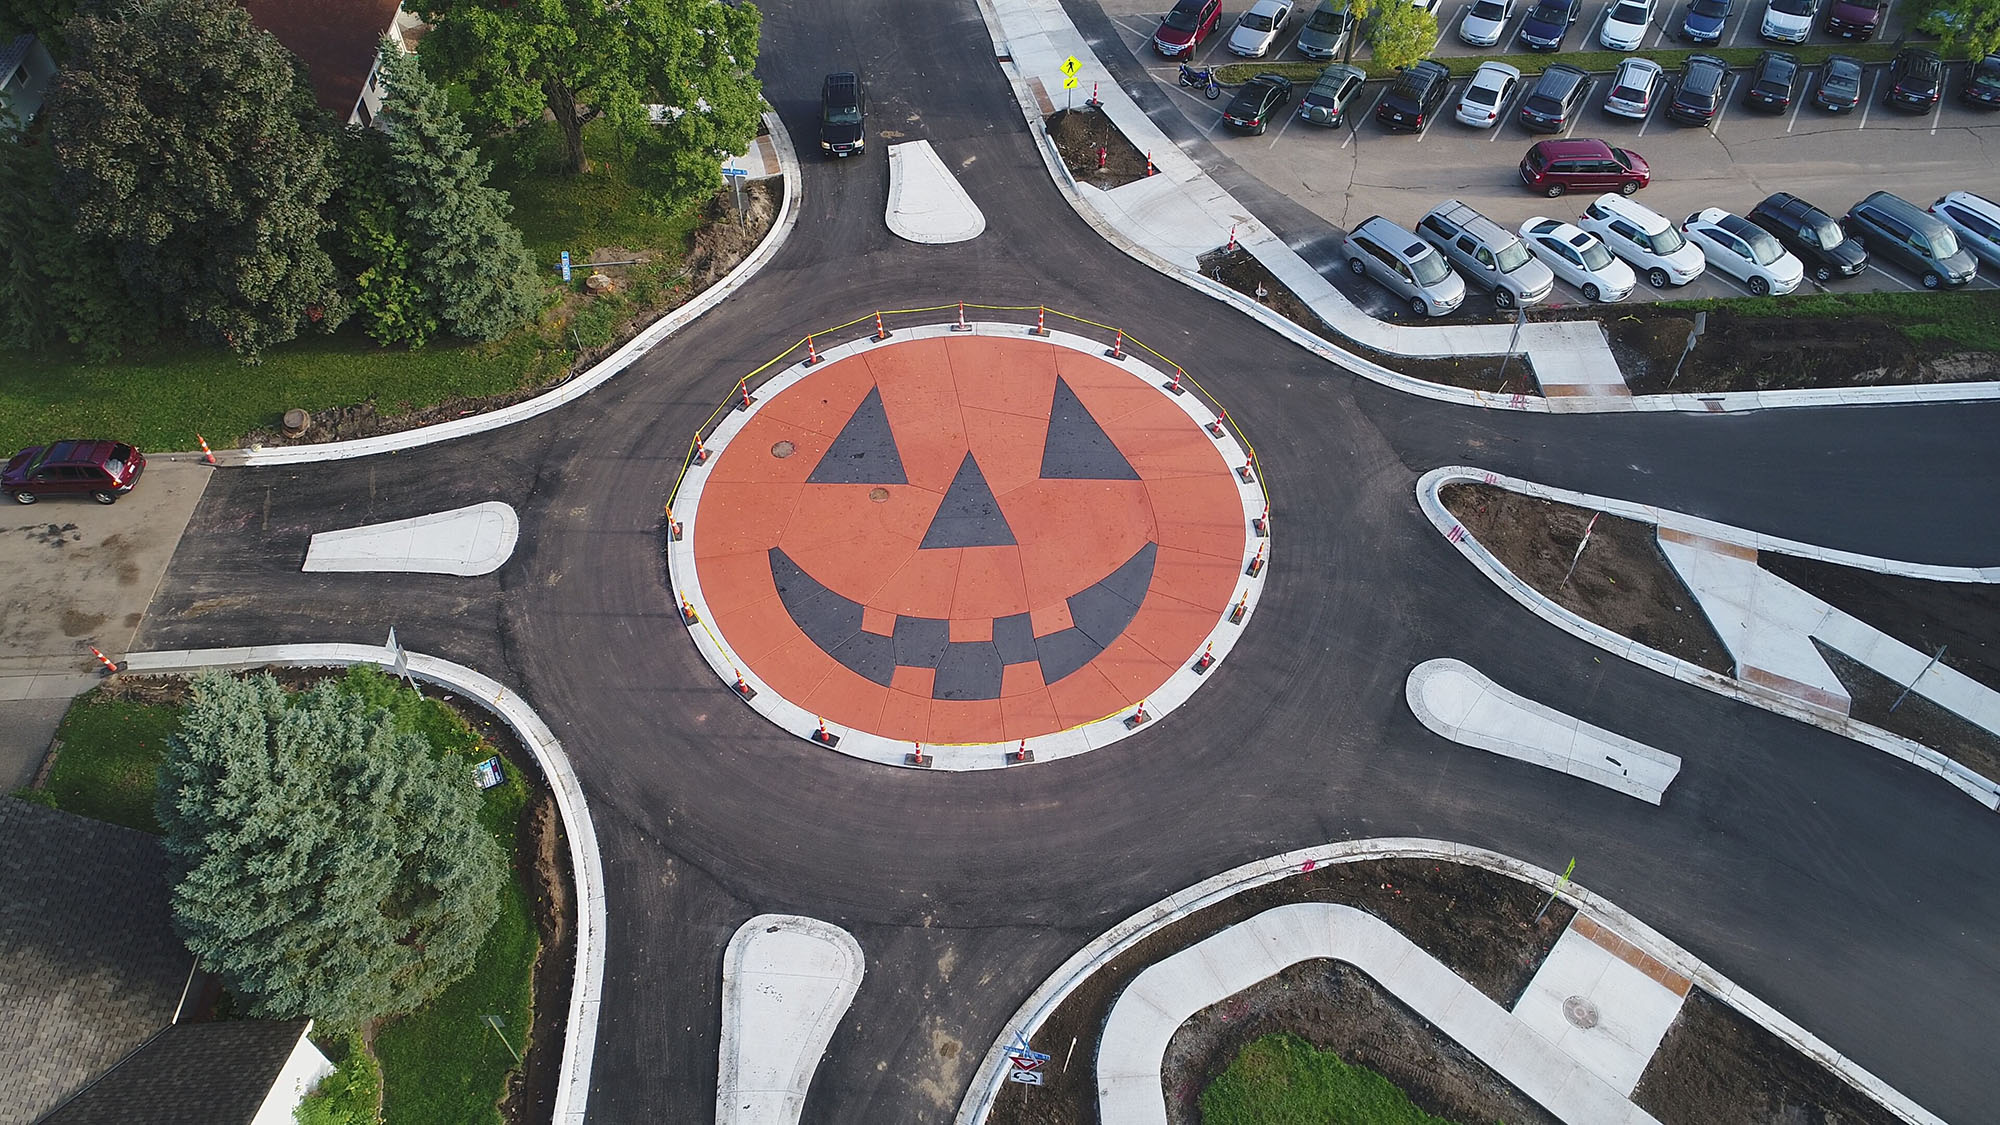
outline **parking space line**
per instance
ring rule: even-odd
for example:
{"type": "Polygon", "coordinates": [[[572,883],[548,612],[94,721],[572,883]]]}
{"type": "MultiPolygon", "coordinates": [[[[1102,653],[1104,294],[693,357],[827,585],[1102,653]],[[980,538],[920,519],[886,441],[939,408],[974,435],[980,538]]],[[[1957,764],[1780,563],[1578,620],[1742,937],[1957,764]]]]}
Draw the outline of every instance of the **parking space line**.
{"type": "Polygon", "coordinates": [[[1708,127],[1712,134],[1720,126],[1731,103],[1731,96],[1738,83],[1738,76],[1731,74],[1728,84],[1723,92],[1715,115],[1711,120],[1708,127]]]}
{"type": "Polygon", "coordinates": [[[1718,38],[1718,46],[1734,47],[1747,21],[1747,10],[1736,15],[1736,26],[1730,35],[1727,44],[1722,44],[1718,38]]]}
{"type": "Polygon", "coordinates": [[[1439,111],[1430,116],[1418,133],[1417,142],[1420,144],[1439,117],[1443,116],[1443,107],[1452,102],[1451,87],[1448,83],[1445,98],[1439,103],[1439,111]]]}
{"type": "Polygon", "coordinates": [[[1870,86],[1868,96],[1863,102],[1857,125],[1857,130],[1865,128],[1869,114],[1875,101],[1875,97],[1884,71],[1877,69],[1874,81],[1870,86]]]}
{"type": "Polygon", "coordinates": [[[1594,91],[1595,80],[1592,79],[1590,89],[1586,93],[1579,106],[1578,112],[1573,115],[1567,128],[1562,131],[1561,135],[1562,139],[1569,139],[1574,132],[1577,125],[1581,120],[1585,112],[1583,106],[1587,105],[1590,91],[1594,91]]]}
{"type": "Polygon", "coordinates": [[[1918,287],[1884,270],[1877,263],[1870,261],[1869,269],[1881,276],[1887,278],[1905,289],[1915,291],[1918,287]]]}
{"type": "Polygon", "coordinates": [[[1490,130],[1489,143],[1498,140],[1507,122],[1511,119],[1516,107],[1527,92],[1525,80],[1517,83],[1514,91],[1510,96],[1499,108],[1499,115],[1490,130]]]}
{"type": "Polygon", "coordinates": [[[1942,120],[1942,103],[1940,100],[1940,104],[1933,106],[1931,110],[1932,124],[1928,134],[1934,137],[1942,120]]]}
{"type": "MultiPolygon", "coordinates": [[[[1367,119],[1373,120],[1374,112],[1376,108],[1389,91],[1386,86],[1378,94],[1376,99],[1371,103],[1366,114],[1367,119]]],[[[1341,148],[1344,149],[1356,139],[1358,127],[1356,123],[1350,122],[1350,127],[1347,132],[1347,136],[1343,141],[1341,148]]]]}
{"type": "Polygon", "coordinates": [[[1292,122],[1298,119],[1298,115],[1287,106],[1283,121],[1276,137],[1273,138],[1268,147],[1274,148],[1292,122]]]}
{"type": "Polygon", "coordinates": [[[1801,91],[1796,100],[1792,114],[1787,124],[1786,134],[1791,134],[1804,104],[1810,99],[1812,85],[1815,76],[1809,74],[1806,78],[1801,91]]]}
{"type": "Polygon", "coordinates": [[[1667,11],[1662,13],[1663,19],[1652,46],[1654,50],[1660,49],[1668,33],[1671,13],[1671,6],[1667,11]]]}

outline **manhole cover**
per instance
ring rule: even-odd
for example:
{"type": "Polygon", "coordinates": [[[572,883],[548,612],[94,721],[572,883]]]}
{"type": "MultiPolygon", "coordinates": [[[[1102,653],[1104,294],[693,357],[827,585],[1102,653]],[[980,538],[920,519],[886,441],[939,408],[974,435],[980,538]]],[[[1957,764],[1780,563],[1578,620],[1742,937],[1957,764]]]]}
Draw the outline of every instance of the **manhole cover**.
{"type": "Polygon", "coordinates": [[[1597,1025],[1599,1017],[1597,1006],[1590,1000],[1580,996],[1572,996],[1565,999],[1562,1004],[1565,1019],[1574,1026],[1583,1029],[1593,1028],[1597,1025]]]}
{"type": "Polygon", "coordinates": [[[871,501],[877,503],[884,503],[889,499],[890,495],[887,489],[879,487],[871,489],[868,495],[871,501]]]}
{"type": "Polygon", "coordinates": [[[771,448],[771,453],[775,458],[782,459],[789,457],[794,453],[796,448],[793,442],[786,440],[782,440],[775,443],[771,448]]]}

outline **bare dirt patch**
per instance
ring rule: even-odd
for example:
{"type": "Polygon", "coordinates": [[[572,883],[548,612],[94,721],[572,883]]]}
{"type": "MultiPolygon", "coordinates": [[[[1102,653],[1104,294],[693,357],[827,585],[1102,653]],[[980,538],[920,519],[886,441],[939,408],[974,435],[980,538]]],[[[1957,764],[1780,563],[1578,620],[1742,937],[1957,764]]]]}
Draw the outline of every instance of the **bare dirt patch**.
{"type": "Polygon", "coordinates": [[[1104,113],[1086,108],[1060,110],[1044,118],[1047,131],[1059,150],[1072,177],[1099,189],[1108,190],[1147,177],[1148,157],[1132,144],[1104,113]]]}
{"type": "Polygon", "coordinates": [[[1796,1051],[1768,1031],[1698,988],[1691,991],[1632,1095],[1633,1101],[1668,1125],[1894,1125],[1899,1119],[1824,1067],[1796,1051]]]}
{"type": "Polygon", "coordinates": [[[1816,640],[1815,646],[1851,696],[1850,717],[1909,739],[1934,750],[1988,779],[2000,781],[2000,737],[1914,692],[1904,695],[1905,687],[1816,640]]]}
{"type": "Polygon", "coordinates": [[[1170,1125],[1199,1125],[1199,1097],[1244,1047],[1267,1034],[1290,1032],[1350,1064],[1372,1069],[1402,1089],[1425,1112],[1454,1121],[1472,1123],[1505,1122],[1509,1125],[1557,1125],[1558,1120],[1352,965],[1332,960],[1315,960],[1300,963],[1190,1018],[1170,1040],[1163,1067],[1170,1125]]]}
{"type": "Polygon", "coordinates": [[[1202,256],[1199,263],[1201,272],[1258,301],[1316,336],[1389,369],[1416,379],[1486,392],[1540,396],[1540,389],[1526,355],[1517,355],[1505,360],[1500,356],[1431,359],[1394,356],[1365,347],[1329,328],[1310,308],[1245,249],[1219,249],[1202,256]]]}
{"type": "Polygon", "coordinates": [[[1759,554],[1759,564],[1765,570],[1896,639],[1929,655],[1945,647],[1943,663],[1992,689],[2000,690],[2000,584],[1942,582],[1887,574],[1765,550],[1759,554]]]}
{"type": "MultiPolygon", "coordinates": [[[[999,1125],[1080,1125],[1098,1121],[1095,1064],[1097,1036],[1114,1000],[1136,973],[1174,952],[1271,907],[1294,902],[1344,902],[1382,918],[1504,1007],[1511,1007],[1574,912],[1559,901],[1537,923],[1532,920],[1548,896],[1526,883],[1477,867],[1419,859],[1388,859],[1322,866],[1236,895],[1153,933],[1092,974],[1051,1015],[1036,1036],[1036,1048],[1053,1055],[1044,1087],[1006,1086],[997,1097],[989,1119],[999,1125]]],[[[1324,1001],[1327,1021],[1336,1023],[1362,1012],[1352,992],[1324,1001]]],[[[1431,1080],[1438,1089],[1480,1087],[1487,1079],[1470,1070],[1431,1080]]],[[[1167,1077],[1175,1090],[1192,1078],[1167,1077]]]]}
{"type": "Polygon", "coordinates": [[[1659,547],[1653,525],[1527,496],[1491,484],[1449,484],[1441,490],[1439,499],[1472,536],[1516,576],[1559,605],[1638,642],[1725,675],[1733,675],[1734,665],[1721,641],[1659,547]],[[1597,524],[1567,583],[1563,581],[1593,515],[1597,524]]]}

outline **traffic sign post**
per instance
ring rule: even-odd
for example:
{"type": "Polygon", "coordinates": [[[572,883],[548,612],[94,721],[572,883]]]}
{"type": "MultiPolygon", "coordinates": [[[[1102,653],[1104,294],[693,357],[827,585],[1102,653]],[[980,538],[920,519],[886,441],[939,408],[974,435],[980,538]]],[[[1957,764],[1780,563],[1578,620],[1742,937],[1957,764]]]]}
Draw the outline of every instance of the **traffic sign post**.
{"type": "Polygon", "coordinates": [[[560,253],[560,272],[562,280],[566,283],[571,282],[572,276],[570,253],[565,250],[560,253]]]}
{"type": "Polygon", "coordinates": [[[1070,93],[1065,107],[1066,112],[1073,109],[1074,92],[1080,83],[1077,77],[1082,65],[1077,56],[1071,55],[1066,58],[1060,68],[1063,75],[1063,88],[1070,93]]]}
{"type": "Polygon", "coordinates": [[[748,170],[736,167],[732,159],[722,167],[723,174],[734,190],[734,196],[740,224],[745,223],[743,192],[743,186],[748,177],[748,170]]]}

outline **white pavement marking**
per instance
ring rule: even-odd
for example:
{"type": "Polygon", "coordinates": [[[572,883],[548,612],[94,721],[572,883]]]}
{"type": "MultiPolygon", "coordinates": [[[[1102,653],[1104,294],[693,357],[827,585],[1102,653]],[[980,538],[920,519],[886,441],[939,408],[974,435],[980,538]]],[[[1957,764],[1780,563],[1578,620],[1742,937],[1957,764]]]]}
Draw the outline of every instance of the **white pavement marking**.
{"type": "Polygon", "coordinates": [[[1907,281],[1896,274],[1885,269],[1876,261],[1872,259],[1868,263],[1868,268],[1907,290],[1918,290],[1918,286],[1907,281]]]}
{"type": "Polygon", "coordinates": [[[1466,663],[1449,658],[1426,661],[1412,670],[1406,681],[1406,702],[1422,724],[1446,739],[1576,777],[1657,805],[1680,769],[1681,759],[1507,691],[1466,663]]]}
{"type": "MultiPolygon", "coordinates": [[[[500,683],[468,667],[423,654],[405,652],[410,675],[476,700],[508,725],[535,759],[547,781],[567,838],[578,906],[574,972],[552,1114],[555,1125],[584,1125],[602,1001],[607,920],[607,902],[602,858],[585,796],[561,742],[527,702],[500,683]]],[[[397,654],[384,647],[338,643],[258,646],[221,649],[159,651],[128,654],[128,669],[136,674],[187,674],[208,668],[247,669],[273,665],[332,667],[366,664],[385,669],[395,668],[397,654]]]]}
{"type": "Polygon", "coordinates": [[[926,139],[888,146],[889,186],[884,220],[891,231],[904,239],[923,244],[945,244],[967,241],[979,236],[985,229],[984,215],[926,139]]]}
{"type": "Polygon", "coordinates": [[[301,569],[308,572],[400,572],[473,576],[489,574],[508,561],[519,539],[519,520],[513,508],[503,502],[490,501],[438,513],[314,534],[301,569]]]}
{"type": "Polygon", "coordinates": [[[1809,74],[1804,80],[1802,90],[1798,95],[1786,129],[1787,134],[1791,134],[1802,109],[1811,96],[1814,76],[1809,74]]]}
{"type": "Polygon", "coordinates": [[[1874,77],[1874,81],[1870,84],[1868,95],[1862,102],[1861,110],[1856,126],[1857,131],[1865,128],[1870,111],[1875,103],[1875,96],[1879,89],[1883,71],[1877,70],[1874,77]]]}
{"type": "Polygon", "coordinates": [[[1439,104],[1439,110],[1432,113],[1418,132],[1417,143],[1421,143],[1431,127],[1435,125],[1438,119],[1444,116],[1444,107],[1452,103],[1452,88],[1448,81],[1445,96],[1439,104]]]}
{"type": "Polygon", "coordinates": [[[1193,1014],[1304,960],[1333,958],[1354,966],[1567,1125],[1641,1125],[1657,1121],[1582,1063],[1569,1056],[1378,917],[1337,903],[1296,903],[1272,908],[1152,964],[1135,976],[1111,1008],[1100,1037],[1097,1070],[1100,1120],[1107,1125],[1164,1125],[1168,1118],[1160,1071],[1167,1045],[1176,1030],[1193,1014]]]}
{"type": "MultiPolygon", "coordinates": [[[[1375,110],[1389,90],[1385,87],[1370,104],[1364,116],[1366,120],[1373,120],[1375,110]]],[[[1347,137],[1343,140],[1342,149],[1346,148],[1348,144],[1355,141],[1359,121],[1351,121],[1347,137]]]]}
{"type": "Polygon", "coordinates": [[[1691,982],[1578,912],[1543,962],[1512,1010],[1515,1016],[1623,1095],[1629,1096],[1680,1009],[1691,982]]]}
{"type": "Polygon", "coordinates": [[[722,982],[722,1027],[716,1101],[716,1125],[792,1125],[800,1119],[816,1067],[863,980],[865,959],[852,934],[830,923],[796,915],[765,914],[751,918],[736,931],[725,951],[722,982]]]}
{"type": "Polygon", "coordinates": [[[1731,97],[1738,83],[1738,77],[1732,74],[1722,92],[1716,112],[1708,126],[1712,134],[1718,130],[1731,103],[1731,97]]]}

